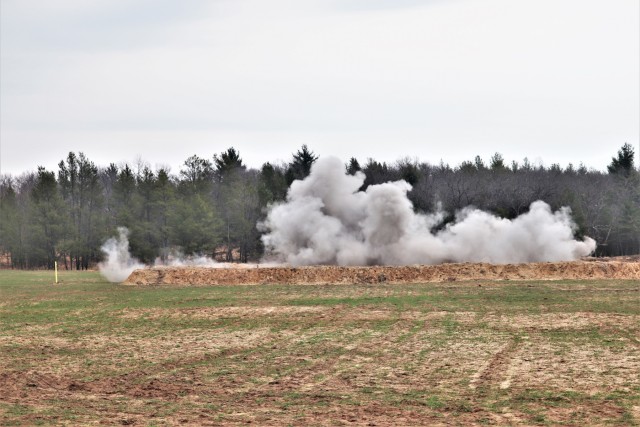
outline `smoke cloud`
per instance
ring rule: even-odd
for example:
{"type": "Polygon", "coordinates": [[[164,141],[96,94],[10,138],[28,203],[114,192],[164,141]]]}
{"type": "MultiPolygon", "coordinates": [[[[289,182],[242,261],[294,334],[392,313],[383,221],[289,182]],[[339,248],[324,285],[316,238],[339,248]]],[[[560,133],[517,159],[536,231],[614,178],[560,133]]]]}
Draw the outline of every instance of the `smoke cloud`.
{"type": "Polygon", "coordinates": [[[159,266],[178,267],[188,266],[193,267],[205,267],[214,268],[219,266],[218,262],[211,258],[203,255],[192,255],[188,256],[177,250],[172,250],[165,259],[159,257],[154,261],[154,266],[159,267],[159,266]]]}
{"type": "Polygon", "coordinates": [[[106,257],[105,261],[98,264],[99,271],[108,281],[116,283],[123,282],[134,270],[146,267],[137,260],[133,258],[129,252],[128,229],[124,227],[118,227],[118,237],[110,238],[102,245],[101,249],[106,257]]]}
{"type": "Polygon", "coordinates": [[[262,238],[270,258],[293,265],[335,264],[340,265],[395,265],[434,264],[446,262],[488,262],[497,264],[573,260],[592,253],[596,246],[595,240],[587,237],[581,242],[574,238],[575,225],[568,206],[554,212],[543,200],[532,203],[528,212],[512,220],[504,219],[474,208],[466,208],[456,214],[455,221],[436,232],[430,231],[443,222],[444,213],[424,214],[415,213],[407,194],[412,188],[405,180],[369,186],[365,191],[358,191],[364,181],[364,174],[347,175],[342,162],[336,158],[330,157],[317,160],[306,180],[292,182],[285,202],[271,207],[265,221],[258,225],[266,233],[262,238]]]}
{"type": "MultiPolygon", "coordinates": [[[[101,249],[106,257],[105,261],[98,264],[99,270],[104,277],[111,282],[117,283],[122,282],[127,279],[134,270],[148,267],[131,255],[129,248],[129,239],[128,241],[129,230],[125,227],[117,227],[118,237],[110,238],[102,245],[101,249]]],[[[164,260],[159,257],[154,262],[154,267],[204,267],[215,268],[229,266],[226,264],[217,263],[214,259],[201,255],[185,255],[177,250],[172,250],[164,260]]]]}

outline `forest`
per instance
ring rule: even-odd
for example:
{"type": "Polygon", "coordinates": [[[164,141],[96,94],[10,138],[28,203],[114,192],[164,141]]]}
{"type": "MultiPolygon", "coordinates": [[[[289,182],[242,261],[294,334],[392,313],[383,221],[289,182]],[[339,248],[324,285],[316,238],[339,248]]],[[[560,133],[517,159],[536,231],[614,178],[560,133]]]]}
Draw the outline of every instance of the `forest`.
{"type": "MultiPolygon", "coordinates": [[[[135,164],[99,166],[82,153],[70,152],[54,172],[41,167],[18,176],[4,175],[0,177],[0,267],[23,269],[51,268],[56,260],[63,269],[91,269],[103,256],[100,249],[105,240],[115,235],[118,227],[128,227],[131,253],[144,263],[151,263],[175,253],[187,255],[204,255],[227,262],[258,262],[264,253],[259,224],[265,217],[268,207],[285,199],[290,183],[307,176],[318,156],[304,144],[287,162],[263,164],[260,169],[249,168],[243,162],[240,152],[232,147],[207,159],[194,155],[185,160],[177,174],[161,167],[154,170],[141,159],[135,164]]],[[[634,149],[625,143],[611,159],[606,171],[595,170],[582,165],[532,164],[527,158],[509,163],[497,152],[487,162],[479,156],[455,166],[425,163],[406,157],[389,164],[371,159],[361,162],[354,157],[344,165],[348,174],[362,172],[366,176],[362,190],[370,185],[403,179],[413,186],[408,195],[417,212],[432,212],[442,208],[447,214],[444,224],[453,220],[456,211],[471,206],[511,219],[525,212],[533,201],[544,200],[554,209],[570,206],[576,226],[576,237],[589,236],[597,241],[596,257],[640,254],[640,174],[634,166],[634,149]]]]}

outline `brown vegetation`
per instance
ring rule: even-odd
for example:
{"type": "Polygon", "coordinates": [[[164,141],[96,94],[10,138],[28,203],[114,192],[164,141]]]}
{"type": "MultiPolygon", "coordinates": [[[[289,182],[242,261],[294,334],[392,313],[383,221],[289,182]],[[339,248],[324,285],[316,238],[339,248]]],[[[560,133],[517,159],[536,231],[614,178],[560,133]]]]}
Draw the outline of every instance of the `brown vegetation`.
{"type": "Polygon", "coordinates": [[[134,271],[124,284],[133,285],[227,285],[250,284],[357,284],[386,283],[393,284],[479,280],[551,280],[640,279],[640,260],[632,257],[602,259],[591,258],[579,261],[568,262],[494,265],[483,263],[474,263],[404,266],[341,267],[337,266],[287,267],[264,267],[256,265],[252,269],[245,266],[241,268],[229,264],[222,268],[180,267],[158,267],[134,271]]]}

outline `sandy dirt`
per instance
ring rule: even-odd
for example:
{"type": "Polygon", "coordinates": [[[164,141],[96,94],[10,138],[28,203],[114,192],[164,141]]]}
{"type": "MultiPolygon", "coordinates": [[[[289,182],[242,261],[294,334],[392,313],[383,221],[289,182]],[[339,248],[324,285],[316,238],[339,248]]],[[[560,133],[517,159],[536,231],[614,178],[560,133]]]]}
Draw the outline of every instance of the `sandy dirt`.
{"type": "Polygon", "coordinates": [[[489,280],[586,280],[609,279],[640,279],[640,260],[628,257],[617,259],[602,259],[592,258],[570,262],[515,264],[498,265],[482,263],[443,264],[439,265],[349,267],[327,266],[293,267],[263,267],[243,265],[227,265],[223,268],[159,267],[137,270],[132,273],[125,283],[129,285],[234,285],[269,284],[362,284],[385,283],[393,284],[489,280]]]}

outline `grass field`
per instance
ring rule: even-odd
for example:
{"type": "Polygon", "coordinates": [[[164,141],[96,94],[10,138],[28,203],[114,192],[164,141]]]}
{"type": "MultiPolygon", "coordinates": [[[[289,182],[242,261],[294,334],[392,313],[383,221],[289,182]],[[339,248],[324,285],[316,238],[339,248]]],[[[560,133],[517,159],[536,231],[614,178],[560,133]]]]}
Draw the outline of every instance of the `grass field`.
{"type": "Polygon", "coordinates": [[[97,273],[62,273],[60,285],[52,285],[52,273],[0,271],[0,425],[225,425],[229,424],[278,425],[469,425],[514,424],[539,425],[638,425],[640,421],[640,281],[543,282],[458,282],[416,285],[165,287],[128,287],[104,282],[97,273]]]}

